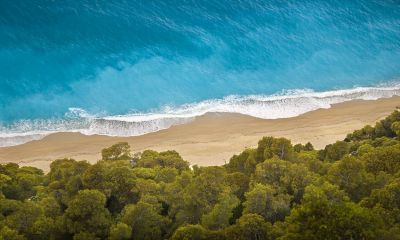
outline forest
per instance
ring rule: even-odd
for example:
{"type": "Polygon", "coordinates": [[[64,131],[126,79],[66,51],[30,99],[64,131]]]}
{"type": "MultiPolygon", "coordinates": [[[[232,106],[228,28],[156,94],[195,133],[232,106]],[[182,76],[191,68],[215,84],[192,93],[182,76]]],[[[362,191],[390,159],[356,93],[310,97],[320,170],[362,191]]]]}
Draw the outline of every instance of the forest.
{"type": "Polygon", "coordinates": [[[286,138],[265,137],[260,140],[256,148],[249,148],[233,156],[226,165],[205,167],[191,166],[174,150],[159,152],[147,150],[140,153],[131,152],[129,143],[121,142],[102,150],[102,159],[95,164],[71,159],[59,159],[52,162],[48,174],[37,168],[9,163],[0,165],[0,240],[46,239],[85,240],[105,239],[116,240],[157,240],[161,239],[184,240],[203,240],[220,239],[224,240],[323,239],[378,239],[389,240],[400,239],[400,112],[396,111],[373,126],[368,125],[347,135],[345,139],[331,144],[320,150],[316,150],[311,143],[304,144],[293,144],[286,138]]]}

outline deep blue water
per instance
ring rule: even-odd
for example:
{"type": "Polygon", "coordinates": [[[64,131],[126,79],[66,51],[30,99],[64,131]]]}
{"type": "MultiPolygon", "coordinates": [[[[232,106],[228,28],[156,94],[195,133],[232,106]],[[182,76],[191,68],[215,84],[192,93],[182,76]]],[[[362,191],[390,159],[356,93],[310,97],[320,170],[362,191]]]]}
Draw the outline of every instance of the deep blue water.
{"type": "Polygon", "coordinates": [[[154,1],[148,0],[134,1],[112,0],[51,1],[43,0],[0,0],[0,121],[6,126],[24,119],[46,119],[63,118],[70,108],[80,108],[93,115],[114,115],[148,111],[166,106],[175,106],[233,95],[268,95],[290,89],[311,89],[315,91],[324,91],[374,85],[398,80],[400,76],[400,1],[328,1],[273,1],[206,0],[154,1]]]}

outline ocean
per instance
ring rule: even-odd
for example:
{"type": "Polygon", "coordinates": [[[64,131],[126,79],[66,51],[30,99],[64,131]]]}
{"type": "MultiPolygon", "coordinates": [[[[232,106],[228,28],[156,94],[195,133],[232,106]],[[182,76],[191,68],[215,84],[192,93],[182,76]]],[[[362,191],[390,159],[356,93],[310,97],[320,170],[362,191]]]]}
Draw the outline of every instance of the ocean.
{"type": "Polygon", "coordinates": [[[208,112],[234,112],[267,119],[291,117],[320,108],[328,108],[333,104],[356,99],[375,99],[400,95],[400,1],[332,0],[321,1],[197,0],[139,1],[117,0],[111,1],[99,0],[64,1],[46,0],[0,0],[0,146],[10,146],[41,138],[53,132],[76,132],[117,136],[136,136],[192,121],[195,117],[208,112]]]}

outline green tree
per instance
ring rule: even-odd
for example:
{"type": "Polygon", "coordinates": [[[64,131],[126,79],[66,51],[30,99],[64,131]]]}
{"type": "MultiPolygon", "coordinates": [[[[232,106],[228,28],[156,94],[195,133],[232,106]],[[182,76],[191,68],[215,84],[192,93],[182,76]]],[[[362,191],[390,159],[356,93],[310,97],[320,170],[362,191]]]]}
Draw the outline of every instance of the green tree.
{"type": "Polygon", "coordinates": [[[138,162],[138,166],[141,167],[153,168],[158,166],[161,167],[168,167],[177,169],[179,172],[190,169],[189,168],[189,164],[187,161],[183,160],[181,156],[175,151],[166,151],[158,153],[158,152],[150,150],[147,150],[142,153],[141,157],[138,162]]]}
{"type": "Polygon", "coordinates": [[[309,171],[307,167],[302,164],[290,164],[287,170],[281,178],[280,188],[285,190],[283,191],[292,196],[295,203],[299,203],[303,195],[305,188],[309,185],[317,180],[317,176],[313,172],[309,171]]]}
{"type": "Polygon", "coordinates": [[[12,178],[4,174],[1,174],[0,172],[0,199],[2,195],[3,197],[2,188],[5,187],[10,181],[11,183],[12,178]]]}
{"type": "Polygon", "coordinates": [[[234,155],[230,160],[226,167],[229,172],[240,172],[249,175],[253,173],[257,164],[256,157],[256,153],[257,153],[255,149],[247,149],[238,155],[234,155]]]}
{"type": "Polygon", "coordinates": [[[309,142],[308,142],[304,145],[300,144],[300,143],[293,146],[293,150],[298,153],[302,151],[312,151],[314,150],[314,146],[309,142]]]}
{"type": "Polygon", "coordinates": [[[282,180],[289,170],[289,167],[291,163],[287,161],[284,161],[275,156],[274,158],[268,159],[261,163],[257,165],[254,175],[254,178],[255,182],[260,183],[273,185],[274,187],[279,188],[281,185],[282,180]]]}
{"type": "Polygon", "coordinates": [[[43,198],[39,203],[42,208],[43,208],[44,214],[44,215],[48,217],[55,218],[58,216],[62,215],[62,211],[61,207],[54,197],[50,196],[43,198]]]}
{"type": "Polygon", "coordinates": [[[392,123],[391,128],[394,133],[396,133],[397,136],[400,136],[400,121],[395,121],[397,122],[392,123]]]}
{"type": "Polygon", "coordinates": [[[264,217],[264,219],[273,223],[277,221],[282,220],[289,214],[290,210],[290,203],[291,197],[286,194],[280,194],[271,186],[260,184],[256,184],[250,191],[245,194],[246,200],[244,203],[244,214],[251,213],[257,214],[264,217]]]}
{"type": "Polygon", "coordinates": [[[34,231],[33,227],[36,220],[37,220],[41,217],[43,213],[41,207],[36,204],[32,202],[28,201],[26,201],[14,212],[6,217],[5,222],[7,226],[16,230],[20,233],[29,238],[32,238],[34,231]]]}
{"type": "Polygon", "coordinates": [[[276,156],[280,158],[280,159],[287,160],[291,159],[291,158],[293,154],[293,147],[290,140],[289,140],[285,138],[263,137],[258,143],[257,153],[257,157],[256,158],[257,162],[261,162],[266,159],[273,158],[271,157],[276,156]]]}
{"type": "Polygon", "coordinates": [[[220,167],[206,167],[200,169],[199,175],[194,178],[186,185],[184,185],[179,197],[170,197],[169,204],[173,212],[175,212],[175,219],[178,224],[187,223],[192,224],[196,224],[200,222],[202,215],[211,211],[215,204],[217,204],[220,198],[220,194],[222,194],[228,186],[226,184],[226,172],[224,168],[220,167]]]}
{"type": "Polygon", "coordinates": [[[351,202],[343,191],[339,190],[337,186],[326,183],[319,186],[311,185],[307,187],[301,204],[293,209],[290,216],[285,219],[287,226],[287,231],[282,239],[373,239],[378,236],[376,230],[382,226],[377,216],[373,216],[370,211],[351,202]]]}
{"type": "Polygon", "coordinates": [[[6,217],[18,211],[23,206],[23,202],[17,200],[9,199],[3,198],[5,199],[0,198],[0,212],[2,217],[6,217]]]}
{"type": "Polygon", "coordinates": [[[380,170],[392,174],[397,173],[400,169],[400,144],[384,147],[378,147],[374,149],[374,151],[369,152],[363,155],[361,159],[366,163],[367,170],[371,172],[377,174],[380,170]]]}
{"type": "Polygon", "coordinates": [[[154,170],[156,171],[154,180],[158,182],[162,182],[169,183],[174,181],[175,179],[179,174],[178,170],[174,168],[168,167],[164,167],[166,168],[158,168],[154,170]]]}
{"type": "Polygon", "coordinates": [[[53,218],[48,217],[44,216],[41,216],[34,222],[32,231],[34,236],[38,239],[47,239],[51,240],[59,238],[60,236],[53,218]]]}
{"type": "Polygon", "coordinates": [[[352,134],[348,134],[346,138],[347,141],[353,140],[358,141],[366,139],[371,139],[375,138],[376,134],[375,133],[375,128],[369,125],[368,125],[363,128],[359,130],[355,130],[352,134]]]}
{"type": "Polygon", "coordinates": [[[350,145],[348,142],[342,141],[337,141],[336,143],[327,145],[324,150],[319,151],[319,157],[321,160],[334,161],[340,160],[342,157],[349,153],[350,145]]]}
{"type": "Polygon", "coordinates": [[[80,232],[76,234],[75,234],[73,238],[73,240],[100,240],[100,238],[96,236],[96,234],[95,233],[85,232],[80,232]]]}
{"type": "Polygon", "coordinates": [[[65,211],[65,226],[70,234],[77,234],[83,232],[88,232],[94,234],[98,237],[103,238],[107,236],[107,232],[111,223],[110,215],[109,211],[105,208],[106,198],[104,194],[96,190],[81,190],[69,203],[68,207],[65,211]]]}
{"type": "Polygon", "coordinates": [[[208,213],[203,215],[201,221],[203,226],[207,228],[212,230],[216,230],[224,228],[228,226],[230,220],[233,216],[233,211],[239,204],[240,200],[227,189],[220,195],[218,203],[214,205],[213,209],[208,213]]]}
{"type": "Polygon", "coordinates": [[[393,219],[393,223],[400,223],[400,178],[396,178],[383,187],[384,188],[374,189],[370,196],[362,200],[361,205],[369,207],[369,208],[378,207],[386,213],[385,219],[393,219]]]}
{"type": "Polygon", "coordinates": [[[126,240],[131,239],[132,231],[132,230],[127,224],[119,222],[118,224],[112,225],[110,229],[109,240],[126,240]]]}
{"type": "Polygon", "coordinates": [[[141,201],[134,205],[127,205],[124,209],[122,214],[121,221],[126,224],[132,228],[132,235],[133,239],[138,240],[155,240],[162,239],[166,228],[168,224],[168,219],[158,213],[154,206],[148,203],[141,201]]]}
{"type": "Polygon", "coordinates": [[[102,159],[105,160],[128,160],[131,158],[130,151],[130,145],[126,142],[120,142],[110,146],[112,147],[105,148],[101,151],[102,159]]]}
{"type": "Polygon", "coordinates": [[[105,194],[107,198],[107,208],[114,214],[119,213],[125,205],[137,201],[136,193],[133,190],[135,183],[136,176],[132,168],[126,163],[119,161],[102,161],[93,165],[86,170],[82,177],[83,185],[85,188],[98,190],[105,194]]]}
{"type": "Polygon", "coordinates": [[[307,151],[313,151],[314,150],[314,146],[309,142],[307,142],[304,146],[304,150],[307,151]]]}
{"type": "Polygon", "coordinates": [[[357,202],[364,197],[369,195],[371,190],[374,186],[374,175],[367,173],[363,162],[359,160],[354,157],[347,156],[341,160],[334,163],[329,170],[327,178],[328,177],[329,181],[337,185],[342,189],[348,193],[351,199],[357,202]]]}
{"type": "Polygon", "coordinates": [[[227,184],[235,195],[241,200],[243,200],[245,192],[247,192],[249,188],[249,182],[250,180],[248,176],[243,173],[239,172],[233,172],[235,173],[231,173],[226,176],[226,182],[227,184]]]}
{"type": "Polygon", "coordinates": [[[2,226],[4,227],[0,227],[0,239],[3,240],[25,240],[26,238],[22,235],[18,233],[19,232],[15,230],[6,226],[2,226]]]}
{"type": "Polygon", "coordinates": [[[270,230],[271,232],[272,227],[270,223],[265,222],[262,216],[255,214],[245,214],[239,219],[238,219],[237,223],[233,225],[226,229],[227,239],[238,240],[266,240],[271,239],[270,230]]]}
{"type": "Polygon", "coordinates": [[[370,144],[369,143],[365,143],[365,144],[360,145],[357,150],[357,156],[361,157],[362,156],[365,154],[370,152],[374,150],[374,147],[370,144]]]}
{"type": "Polygon", "coordinates": [[[200,225],[185,225],[180,227],[176,230],[171,238],[171,240],[207,240],[207,230],[205,229],[200,225]]]}
{"type": "Polygon", "coordinates": [[[18,165],[8,164],[0,170],[0,195],[3,195],[7,198],[14,199],[23,200],[27,199],[36,195],[36,187],[42,184],[43,180],[43,171],[33,167],[21,167],[20,169],[18,165]]]}
{"type": "Polygon", "coordinates": [[[72,159],[59,159],[54,161],[50,165],[50,171],[47,175],[48,184],[48,188],[54,193],[55,198],[63,207],[67,205],[70,200],[79,190],[83,189],[83,185],[81,179],[82,175],[90,165],[87,161],[76,161],[72,159]]]}

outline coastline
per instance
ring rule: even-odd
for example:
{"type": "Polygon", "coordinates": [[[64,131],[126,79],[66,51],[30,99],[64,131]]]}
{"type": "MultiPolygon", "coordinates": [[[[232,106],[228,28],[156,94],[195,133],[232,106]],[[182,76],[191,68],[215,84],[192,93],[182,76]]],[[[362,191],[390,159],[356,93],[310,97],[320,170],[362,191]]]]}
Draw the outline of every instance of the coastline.
{"type": "Polygon", "coordinates": [[[35,140],[21,145],[0,148],[0,163],[10,162],[37,167],[47,171],[52,160],[65,157],[94,162],[101,158],[100,153],[101,149],[121,141],[127,141],[131,146],[132,152],[152,149],[160,151],[167,150],[176,150],[191,164],[196,164],[204,166],[211,165],[220,165],[229,161],[230,157],[247,147],[256,146],[259,139],[263,136],[278,136],[290,138],[293,143],[304,143],[310,141],[317,149],[322,148],[327,144],[343,139],[346,134],[367,124],[373,124],[393,111],[400,103],[400,96],[375,100],[356,100],[335,104],[330,108],[311,111],[296,117],[266,120],[235,113],[208,113],[187,124],[179,125],[163,130],[139,136],[129,137],[114,137],[99,135],[85,135],[78,133],[53,133],[40,140],[35,140]]]}

